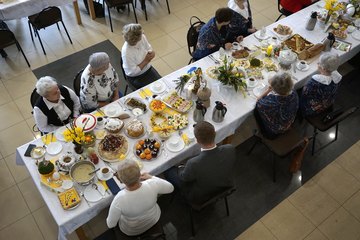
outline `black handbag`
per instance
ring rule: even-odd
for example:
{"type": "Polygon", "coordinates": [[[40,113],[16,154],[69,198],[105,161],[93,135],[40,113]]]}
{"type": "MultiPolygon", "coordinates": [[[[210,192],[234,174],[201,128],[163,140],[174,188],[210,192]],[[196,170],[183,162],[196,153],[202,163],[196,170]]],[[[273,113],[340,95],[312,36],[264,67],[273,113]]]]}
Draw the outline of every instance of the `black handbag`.
{"type": "MultiPolygon", "coordinates": [[[[100,0],[93,0],[94,10],[95,10],[95,14],[97,18],[101,18],[105,17],[104,11],[103,4],[100,3],[100,0]]],[[[88,2],[87,0],[83,0],[84,2],[85,7],[88,13],[89,14],[90,14],[89,11],[88,2]]]]}

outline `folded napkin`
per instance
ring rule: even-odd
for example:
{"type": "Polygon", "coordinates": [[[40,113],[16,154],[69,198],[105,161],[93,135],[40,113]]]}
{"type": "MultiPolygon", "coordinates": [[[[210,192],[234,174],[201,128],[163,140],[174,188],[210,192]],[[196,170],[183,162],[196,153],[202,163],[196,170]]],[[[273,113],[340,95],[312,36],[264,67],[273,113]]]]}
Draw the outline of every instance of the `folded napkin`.
{"type": "Polygon", "coordinates": [[[144,99],[147,97],[152,97],[153,95],[152,91],[148,88],[142,88],[144,89],[140,89],[138,93],[139,93],[140,97],[144,99]]]}
{"type": "Polygon", "coordinates": [[[56,142],[57,140],[54,134],[52,133],[50,133],[41,137],[43,143],[46,145],[50,144],[52,142],[56,142]]]}
{"type": "Polygon", "coordinates": [[[108,185],[107,186],[106,181],[99,180],[99,181],[103,186],[106,192],[109,188],[108,185]]]}
{"type": "Polygon", "coordinates": [[[181,136],[181,137],[186,145],[189,145],[190,143],[191,142],[186,133],[183,133],[181,136]]]}

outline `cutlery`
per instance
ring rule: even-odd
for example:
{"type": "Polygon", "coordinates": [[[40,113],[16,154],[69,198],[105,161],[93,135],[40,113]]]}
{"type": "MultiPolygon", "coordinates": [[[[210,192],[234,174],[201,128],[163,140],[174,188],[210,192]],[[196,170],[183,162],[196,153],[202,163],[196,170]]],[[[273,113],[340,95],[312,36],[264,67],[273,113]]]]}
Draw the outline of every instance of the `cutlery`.
{"type": "Polygon", "coordinates": [[[211,55],[208,55],[211,60],[216,64],[220,64],[220,63],[215,57],[210,54],[211,55]]]}
{"type": "Polygon", "coordinates": [[[140,91],[148,102],[149,102],[149,97],[146,93],[145,90],[141,89],[140,90],[140,91]]]}
{"type": "Polygon", "coordinates": [[[101,169],[99,168],[97,168],[97,169],[89,173],[89,175],[91,175],[95,173],[101,169]]]}
{"type": "Polygon", "coordinates": [[[105,111],[102,111],[99,107],[97,110],[101,115],[105,116],[107,115],[103,112],[105,111]]]}
{"type": "Polygon", "coordinates": [[[79,192],[80,194],[84,199],[89,207],[91,207],[90,203],[89,203],[85,197],[83,192],[81,191],[79,192]]]}
{"type": "Polygon", "coordinates": [[[93,189],[97,190],[102,197],[103,199],[104,196],[99,189],[97,184],[93,183],[92,186],[93,189]]]}

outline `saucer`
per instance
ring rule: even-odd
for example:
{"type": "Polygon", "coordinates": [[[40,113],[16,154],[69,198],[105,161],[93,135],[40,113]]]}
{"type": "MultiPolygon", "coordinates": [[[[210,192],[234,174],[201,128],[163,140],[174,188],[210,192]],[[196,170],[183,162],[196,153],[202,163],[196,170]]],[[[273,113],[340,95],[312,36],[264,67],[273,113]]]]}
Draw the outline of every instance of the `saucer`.
{"type": "Polygon", "coordinates": [[[55,155],[59,154],[62,150],[62,144],[59,142],[53,142],[49,144],[46,149],[46,152],[51,155],[55,155]]]}
{"type": "Polygon", "coordinates": [[[96,175],[99,180],[106,181],[110,179],[114,176],[112,170],[109,169],[110,173],[109,176],[105,177],[103,173],[102,175],[102,167],[100,170],[96,172],[96,175]]]}
{"type": "Polygon", "coordinates": [[[98,190],[96,190],[92,185],[94,184],[91,184],[86,187],[84,191],[84,197],[87,201],[92,202],[96,202],[101,200],[105,195],[105,190],[102,184],[98,183],[93,183],[97,185],[98,190]]]}
{"type": "Polygon", "coordinates": [[[74,120],[74,123],[75,127],[80,127],[82,128],[84,132],[88,132],[93,130],[96,126],[97,122],[97,120],[94,115],[90,114],[82,114],[74,120]]]}
{"type": "Polygon", "coordinates": [[[175,147],[174,147],[170,145],[169,146],[169,141],[166,141],[165,144],[167,149],[171,152],[178,152],[184,149],[185,145],[185,144],[181,137],[180,136],[178,137],[174,136],[175,139],[175,137],[178,138],[179,142],[177,146],[175,147]]]}
{"type": "Polygon", "coordinates": [[[39,159],[43,157],[45,155],[46,151],[44,147],[38,146],[34,148],[33,148],[31,152],[30,151],[30,156],[35,159],[39,159]]]}
{"type": "Polygon", "coordinates": [[[266,90],[266,86],[261,85],[256,87],[253,89],[253,92],[256,97],[260,97],[264,92],[266,90]]]}
{"type": "Polygon", "coordinates": [[[156,89],[155,87],[155,83],[151,84],[150,86],[150,90],[155,94],[159,94],[165,91],[166,89],[166,88],[165,84],[161,81],[159,81],[155,82],[161,85],[159,89],[156,89]]]}
{"type": "Polygon", "coordinates": [[[253,86],[250,86],[249,82],[251,81],[248,79],[246,79],[247,88],[255,88],[258,84],[258,80],[255,79],[254,84],[253,86]]]}
{"type": "Polygon", "coordinates": [[[55,131],[55,135],[56,139],[60,141],[65,142],[64,134],[62,133],[67,129],[65,128],[67,127],[63,126],[59,128],[55,131]]]}
{"type": "MultiPolygon", "coordinates": [[[[116,105],[113,104],[106,106],[104,110],[105,115],[109,117],[113,117],[114,118],[119,116],[120,115],[122,111],[119,105],[116,105]]],[[[97,126],[100,127],[102,126],[97,126]]]]}
{"type": "Polygon", "coordinates": [[[72,186],[73,188],[73,181],[69,180],[63,180],[61,187],[65,190],[67,190],[71,188],[72,186]]]}
{"type": "Polygon", "coordinates": [[[360,31],[358,30],[355,31],[351,34],[353,38],[359,41],[360,41],[360,31]]]}
{"type": "Polygon", "coordinates": [[[305,68],[302,69],[299,67],[300,63],[297,63],[296,66],[297,69],[301,71],[305,72],[309,70],[309,65],[307,64],[306,63],[305,68]]]}
{"type": "Polygon", "coordinates": [[[259,35],[261,34],[261,33],[260,29],[259,31],[255,32],[254,35],[257,39],[261,40],[265,40],[271,37],[270,36],[270,34],[269,36],[266,32],[264,36],[259,35]]]}

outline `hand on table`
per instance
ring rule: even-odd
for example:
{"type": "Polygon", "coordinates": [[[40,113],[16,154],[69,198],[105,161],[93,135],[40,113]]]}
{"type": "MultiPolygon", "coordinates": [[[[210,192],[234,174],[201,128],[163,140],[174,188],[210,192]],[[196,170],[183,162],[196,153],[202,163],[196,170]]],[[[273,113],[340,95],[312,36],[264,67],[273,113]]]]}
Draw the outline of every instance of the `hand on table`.
{"type": "Polygon", "coordinates": [[[238,36],[236,39],[236,41],[240,43],[241,42],[243,41],[244,37],[242,36],[238,36]]]}
{"type": "Polygon", "coordinates": [[[226,43],[225,45],[225,49],[228,50],[232,48],[232,44],[230,43],[226,43]]]}
{"type": "Polygon", "coordinates": [[[151,178],[153,176],[149,174],[150,173],[145,172],[141,174],[140,179],[142,181],[144,181],[151,178]]]}

